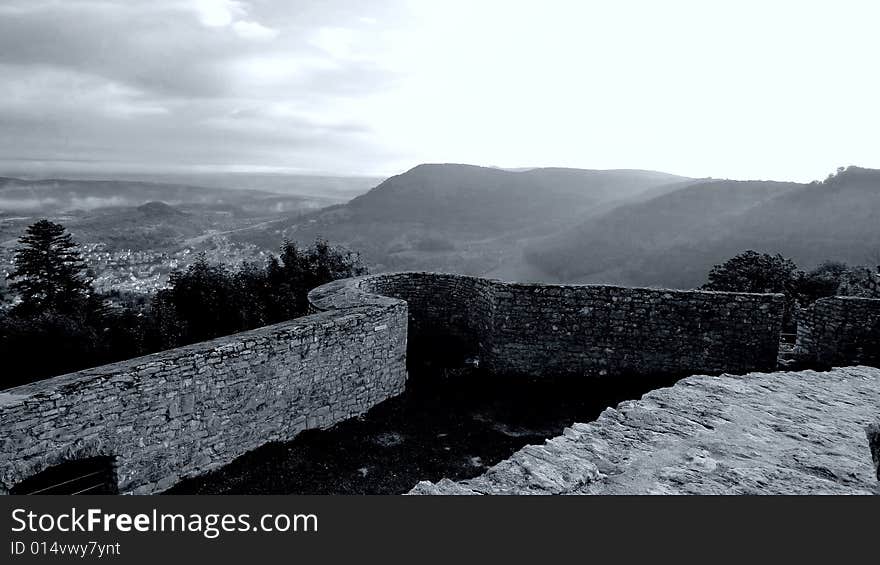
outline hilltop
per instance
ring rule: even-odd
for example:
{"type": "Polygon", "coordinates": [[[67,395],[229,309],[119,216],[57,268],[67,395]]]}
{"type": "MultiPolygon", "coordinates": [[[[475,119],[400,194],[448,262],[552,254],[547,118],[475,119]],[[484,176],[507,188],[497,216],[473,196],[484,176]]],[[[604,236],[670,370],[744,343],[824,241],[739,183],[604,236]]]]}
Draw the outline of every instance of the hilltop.
{"type": "Polygon", "coordinates": [[[152,201],[136,207],[137,211],[146,217],[163,218],[187,216],[188,214],[182,212],[163,202],[157,201],[152,201]]]}
{"type": "Polygon", "coordinates": [[[547,276],[558,280],[683,287],[701,285],[710,267],[746,249],[786,255],[807,268],[829,259],[859,264],[877,264],[880,248],[880,171],[850,167],[824,181],[807,184],[754,181],[713,180],[700,182],[640,202],[622,206],[532,244],[526,254],[529,262],[547,276]]]}
{"type": "Polygon", "coordinates": [[[382,221],[406,219],[427,225],[442,226],[454,225],[477,231],[493,232],[510,229],[513,224],[532,224],[553,221],[564,221],[577,216],[604,202],[625,199],[661,185],[684,180],[680,177],[649,171],[605,171],[553,168],[512,171],[458,164],[423,164],[385,181],[372,190],[352,200],[347,207],[358,219],[382,221]]]}
{"type": "MultiPolygon", "coordinates": [[[[435,270],[527,281],[601,283],[689,288],[701,285],[711,267],[747,249],[784,254],[806,269],[828,259],[875,266],[880,260],[880,171],[850,166],[823,181],[808,183],[688,178],[655,171],[548,168],[510,170],[459,164],[424,164],[383,181],[347,202],[256,190],[257,183],[285,183],[284,177],[257,178],[246,190],[138,181],[32,180],[0,178],[0,241],[8,248],[37,213],[65,223],[81,242],[102,241],[116,248],[168,250],[204,244],[215,235],[274,251],[284,238],[308,245],[318,236],[361,252],[372,271],[435,270]]],[[[341,181],[339,186],[352,187],[361,179],[341,181]]],[[[313,187],[324,186],[333,179],[320,179],[313,187]]]]}
{"type": "Polygon", "coordinates": [[[139,206],[106,208],[92,211],[72,219],[66,224],[77,241],[105,243],[111,249],[166,250],[175,248],[182,240],[200,235],[212,227],[212,222],[203,216],[184,212],[163,202],[153,201],[139,206]]]}
{"type": "Polygon", "coordinates": [[[631,170],[606,171],[552,168],[513,171],[459,164],[424,164],[386,180],[368,192],[343,205],[331,207],[303,217],[276,222],[261,231],[241,232],[236,237],[260,243],[268,240],[268,234],[279,234],[306,244],[319,235],[363,252],[367,260],[378,270],[405,269],[429,269],[478,274],[483,273],[512,256],[521,257],[522,240],[553,232],[605,207],[639,198],[688,179],[659,172],[631,170]]]}

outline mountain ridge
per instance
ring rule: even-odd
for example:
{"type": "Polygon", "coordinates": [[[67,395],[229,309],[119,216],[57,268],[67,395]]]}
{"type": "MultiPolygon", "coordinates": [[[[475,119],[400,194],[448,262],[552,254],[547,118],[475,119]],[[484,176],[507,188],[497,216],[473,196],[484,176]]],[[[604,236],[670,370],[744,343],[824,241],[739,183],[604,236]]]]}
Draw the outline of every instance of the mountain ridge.
{"type": "Polygon", "coordinates": [[[277,222],[262,232],[241,232],[235,235],[251,242],[267,243],[266,232],[280,233],[285,237],[305,244],[320,236],[360,251],[376,270],[428,268],[473,274],[484,273],[512,254],[519,254],[520,241],[556,230],[611,202],[630,199],[674,181],[684,182],[692,179],[653,171],[608,171],[583,169],[545,168],[516,172],[465,164],[425,163],[393,176],[345,204],[331,207],[285,222],[277,222]]]}
{"type": "Polygon", "coordinates": [[[688,187],[628,206],[617,207],[597,220],[588,221],[536,243],[526,252],[527,260],[547,275],[570,282],[614,282],[620,284],[650,284],[688,288],[701,284],[711,266],[747,249],[789,256],[805,268],[810,268],[828,259],[860,264],[868,260],[874,248],[880,251],[880,237],[875,227],[880,224],[880,170],[850,167],[825,180],[808,183],[715,180],[698,182],[688,187]]]}

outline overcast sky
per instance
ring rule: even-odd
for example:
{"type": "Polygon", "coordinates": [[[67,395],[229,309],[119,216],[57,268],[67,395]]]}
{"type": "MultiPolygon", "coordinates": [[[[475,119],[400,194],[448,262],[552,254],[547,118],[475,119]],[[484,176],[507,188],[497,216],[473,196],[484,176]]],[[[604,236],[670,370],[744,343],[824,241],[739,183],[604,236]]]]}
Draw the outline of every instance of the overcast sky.
{"type": "Polygon", "coordinates": [[[293,0],[1,0],[0,5],[0,170],[54,164],[111,170],[272,170],[356,174],[394,174],[422,162],[458,162],[509,167],[647,168],[695,176],[808,180],[822,178],[839,165],[880,166],[880,1],[737,1],[293,0]]]}

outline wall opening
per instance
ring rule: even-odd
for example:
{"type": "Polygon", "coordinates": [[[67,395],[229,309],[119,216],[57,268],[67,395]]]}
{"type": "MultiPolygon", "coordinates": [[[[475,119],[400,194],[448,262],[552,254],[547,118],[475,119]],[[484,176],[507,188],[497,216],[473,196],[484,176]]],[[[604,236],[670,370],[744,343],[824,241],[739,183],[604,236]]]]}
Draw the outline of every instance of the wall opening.
{"type": "Polygon", "coordinates": [[[114,457],[93,457],[65,462],[49,468],[26,479],[11,489],[10,494],[17,495],[107,495],[118,494],[118,485],[116,477],[114,457]]]}

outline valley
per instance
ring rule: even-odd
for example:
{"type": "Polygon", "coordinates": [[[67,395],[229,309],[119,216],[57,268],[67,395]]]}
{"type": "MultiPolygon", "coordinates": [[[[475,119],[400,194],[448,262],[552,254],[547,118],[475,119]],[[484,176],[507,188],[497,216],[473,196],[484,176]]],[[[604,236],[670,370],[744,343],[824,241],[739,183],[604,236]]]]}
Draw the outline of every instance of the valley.
{"type": "Polygon", "coordinates": [[[13,255],[19,238],[28,225],[43,217],[64,225],[79,244],[98,291],[148,294],[166,286],[171,271],[185,268],[203,253],[209,261],[234,267],[246,262],[264,263],[281,243],[284,235],[270,228],[278,219],[291,220],[312,211],[344,202],[354,190],[368,190],[377,179],[346,177],[205,175],[168,178],[163,176],[132,180],[80,179],[26,179],[0,176],[0,286],[13,268],[13,255]],[[265,232],[266,245],[261,246],[245,241],[235,241],[231,236],[244,230],[265,232]],[[269,188],[275,191],[252,188],[234,188],[233,182],[240,182],[240,186],[269,188]],[[185,182],[204,182],[207,186],[180,183],[185,182]]]}
{"type": "Polygon", "coordinates": [[[0,269],[8,273],[16,239],[30,222],[43,214],[64,224],[85,248],[86,257],[106,289],[119,284],[125,291],[148,292],[162,287],[172,269],[185,267],[202,252],[211,260],[232,264],[265,261],[286,238],[306,246],[319,237],[359,252],[372,272],[412,270],[442,271],[512,280],[558,283],[598,283],[691,289],[703,283],[711,267],[746,249],[789,256],[806,269],[830,259],[864,266],[880,264],[880,171],[853,167],[842,169],[824,181],[809,183],[692,179],[651,171],[632,170],[528,169],[516,171],[456,164],[425,164],[388,179],[317,178],[312,185],[302,176],[284,186],[279,177],[237,178],[249,189],[231,188],[234,176],[202,178],[213,187],[143,181],[27,180],[5,178],[0,181],[0,269]],[[117,267],[104,273],[110,263],[117,267]]]}

